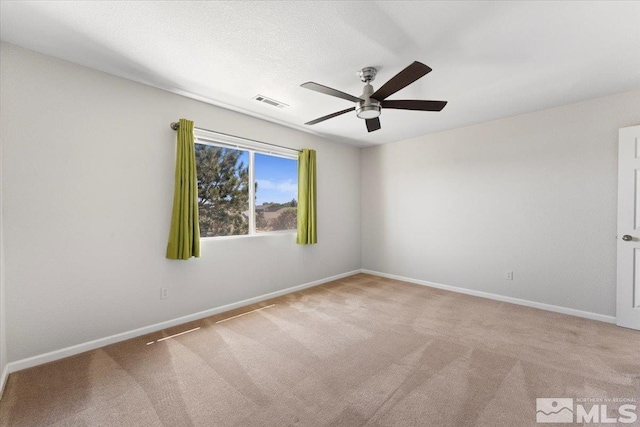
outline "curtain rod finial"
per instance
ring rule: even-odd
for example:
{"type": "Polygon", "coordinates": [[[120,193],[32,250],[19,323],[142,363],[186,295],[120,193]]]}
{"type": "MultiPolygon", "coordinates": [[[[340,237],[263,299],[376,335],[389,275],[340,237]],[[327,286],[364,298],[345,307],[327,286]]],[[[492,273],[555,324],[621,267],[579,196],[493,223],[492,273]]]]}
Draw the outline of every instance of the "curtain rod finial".
{"type": "Polygon", "coordinates": [[[171,129],[175,130],[176,132],[179,128],[179,123],[177,122],[172,122],[170,125],[171,129]]]}

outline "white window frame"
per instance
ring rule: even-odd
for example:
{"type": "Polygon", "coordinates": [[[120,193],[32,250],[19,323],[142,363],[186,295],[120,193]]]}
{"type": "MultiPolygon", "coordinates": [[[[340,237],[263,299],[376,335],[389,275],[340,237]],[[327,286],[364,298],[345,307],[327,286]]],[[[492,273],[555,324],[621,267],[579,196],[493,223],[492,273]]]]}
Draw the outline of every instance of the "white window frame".
{"type": "Polygon", "coordinates": [[[248,233],[241,235],[200,237],[200,239],[229,239],[281,234],[294,233],[298,230],[282,230],[274,231],[256,232],[255,225],[255,173],[254,169],[255,153],[295,160],[297,163],[298,157],[298,150],[275,146],[257,141],[201,129],[194,129],[194,143],[223,148],[227,148],[249,152],[249,174],[248,178],[249,182],[249,222],[248,233]]]}

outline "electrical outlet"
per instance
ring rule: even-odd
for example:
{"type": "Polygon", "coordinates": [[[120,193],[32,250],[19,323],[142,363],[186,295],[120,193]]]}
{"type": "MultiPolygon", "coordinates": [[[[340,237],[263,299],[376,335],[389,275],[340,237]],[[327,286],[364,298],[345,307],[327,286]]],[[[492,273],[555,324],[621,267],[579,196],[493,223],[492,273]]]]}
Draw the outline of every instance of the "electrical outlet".
{"type": "Polygon", "coordinates": [[[506,271],[505,274],[505,280],[513,280],[513,271],[506,271]]]}
{"type": "Polygon", "coordinates": [[[169,291],[168,287],[164,287],[162,288],[161,289],[161,299],[167,299],[169,296],[169,291]]]}

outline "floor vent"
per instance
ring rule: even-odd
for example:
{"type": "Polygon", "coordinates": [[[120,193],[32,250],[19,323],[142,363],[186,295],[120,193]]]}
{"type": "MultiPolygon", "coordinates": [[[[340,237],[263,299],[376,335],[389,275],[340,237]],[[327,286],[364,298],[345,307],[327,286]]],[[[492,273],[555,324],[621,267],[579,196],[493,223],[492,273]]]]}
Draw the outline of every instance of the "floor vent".
{"type": "Polygon", "coordinates": [[[256,95],[253,99],[259,102],[265,103],[269,105],[274,106],[278,108],[283,108],[288,107],[288,105],[282,102],[266,97],[262,95],[256,95]]]}

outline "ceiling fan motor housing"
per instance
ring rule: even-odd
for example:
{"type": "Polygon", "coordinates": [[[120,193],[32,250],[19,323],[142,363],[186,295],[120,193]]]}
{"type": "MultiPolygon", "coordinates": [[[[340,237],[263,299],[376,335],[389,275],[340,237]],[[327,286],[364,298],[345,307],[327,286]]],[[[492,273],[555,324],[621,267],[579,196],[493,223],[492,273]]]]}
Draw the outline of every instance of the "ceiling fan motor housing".
{"type": "Polygon", "coordinates": [[[362,95],[360,96],[361,100],[356,105],[356,112],[358,117],[364,119],[368,119],[377,118],[381,113],[381,103],[377,100],[370,98],[374,91],[372,86],[368,82],[364,87],[362,95]]]}

